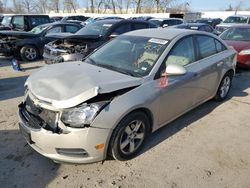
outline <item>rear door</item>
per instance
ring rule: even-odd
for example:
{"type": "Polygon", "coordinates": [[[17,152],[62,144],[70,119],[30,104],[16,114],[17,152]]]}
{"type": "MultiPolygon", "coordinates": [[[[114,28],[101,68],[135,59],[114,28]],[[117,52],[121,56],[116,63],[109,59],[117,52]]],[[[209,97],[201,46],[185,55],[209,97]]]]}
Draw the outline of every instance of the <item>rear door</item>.
{"type": "Polygon", "coordinates": [[[223,52],[226,48],[223,44],[214,38],[210,36],[204,35],[199,35],[195,37],[195,39],[196,43],[199,54],[199,62],[201,66],[201,71],[200,76],[199,85],[202,86],[202,90],[203,92],[198,96],[197,96],[199,100],[203,100],[209,98],[209,97],[213,97],[214,93],[217,89],[220,79],[222,73],[222,69],[224,64],[228,60],[228,56],[224,53],[223,52]]]}

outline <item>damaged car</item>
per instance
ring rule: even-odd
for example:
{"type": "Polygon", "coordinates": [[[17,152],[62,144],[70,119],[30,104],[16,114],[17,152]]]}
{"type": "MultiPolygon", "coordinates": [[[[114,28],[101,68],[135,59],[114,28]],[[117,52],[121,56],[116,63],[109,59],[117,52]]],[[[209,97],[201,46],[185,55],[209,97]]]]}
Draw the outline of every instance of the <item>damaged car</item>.
{"type": "Polygon", "coordinates": [[[151,28],[155,28],[156,26],[150,23],[145,21],[135,20],[129,20],[111,19],[105,20],[99,20],[93,23],[87,25],[75,34],[70,36],[63,36],[60,34],[53,36],[58,38],[58,40],[53,41],[45,45],[43,57],[44,57],[45,63],[49,64],[58,63],[69,61],[73,61],[82,60],[86,56],[99,47],[111,39],[119,35],[133,30],[151,28]]]}
{"type": "Polygon", "coordinates": [[[44,45],[53,40],[54,40],[53,36],[50,35],[54,33],[59,33],[63,32],[68,33],[74,33],[76,32],[83,27],[82,25],[73,23],[69,23],[65,22],[67,23],[53,23],[41,25],[34,28],[30,31],[29,32],[19,31],[0,31],[0,54],[4,56],[12,56],[12,55],[17,58],[20,58],[25,61],[33,61],[42,56],[44,47],[44,45]]]}
{"type": "Polygon", "coordinates": [[[177,29],[151,29],[149,30],[139,30],[126,33],[112,40],[88,56],[84,61],[68,62],[46,66],[30,76],[25,83],[26,90],[23,102],[19,106],[19,127],[22,134],[30,146],[39,153],[57,162],[82,163],[90,163],[105,160],[108,155],[118,160],[128,160],[138,155],[141,151],[150,133],[155,131],[188,111],[213,98],[220,101],[228,97],[235,71],[236,61],[236,51],[213,34],[197,31],[177,29]]]}

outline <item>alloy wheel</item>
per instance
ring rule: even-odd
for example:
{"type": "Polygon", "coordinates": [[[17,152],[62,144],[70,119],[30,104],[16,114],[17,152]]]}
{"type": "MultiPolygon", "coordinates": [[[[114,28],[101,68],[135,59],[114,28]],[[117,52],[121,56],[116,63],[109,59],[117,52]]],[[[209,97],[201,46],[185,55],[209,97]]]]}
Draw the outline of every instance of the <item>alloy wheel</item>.
{"type": "Polygon", "coordinates": [[[128,155],[134,152],[140,147],[143,142],[145,135],[145,124],[140,120],[135,120],[126,126],[121,136],[120,143],[120,148],[121,152],[127,155],[128,155]]]}

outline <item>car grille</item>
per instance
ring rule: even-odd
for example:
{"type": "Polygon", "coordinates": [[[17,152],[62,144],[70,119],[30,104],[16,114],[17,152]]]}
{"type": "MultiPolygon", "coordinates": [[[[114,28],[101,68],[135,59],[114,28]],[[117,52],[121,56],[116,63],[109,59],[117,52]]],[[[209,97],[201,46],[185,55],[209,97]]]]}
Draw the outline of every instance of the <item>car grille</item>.
{"type": "Polygon", "coordinates": [[[30,127],[35,128],[37,129],[42,127],[42,128],[53,131],[53,132],[57,131],[57,116],[58,112],[53,111],[42,108],[34,104],[34,102],[29,98],[31,97],[27,96],[26,100],[20,108],[20,112],[23,117],[28,123],[30,127]]]}

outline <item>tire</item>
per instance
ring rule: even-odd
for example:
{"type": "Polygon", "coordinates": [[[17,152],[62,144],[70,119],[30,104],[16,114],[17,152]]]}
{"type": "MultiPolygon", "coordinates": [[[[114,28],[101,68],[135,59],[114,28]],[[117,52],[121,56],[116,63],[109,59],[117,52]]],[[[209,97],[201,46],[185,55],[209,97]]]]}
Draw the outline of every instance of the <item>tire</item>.
{"type": "Polygon", "coordinates": [[[232,79],[233,77],[231,73],[229,72],[227,73],[226,73],[222,79],[216,94],[215,99],[215,100],[220,102],[226,99],[231,88],[232,84],[232,79]]]}
{"type": "Polygon", "coordinates": [[[142,148],[146,139],[150,132],[150,123],[145,113],[138,111],[139,112],[134,112],[123,118],[113,132],[113,133],[110,140],[109,151],[109,155],[113,157],[115,159],[121,161],[123,161],[131,159],[138,155],[142,148]]]}
{"type": "Polygon", "coordinates": [[[26,45],[22,47],[20,51],[20,53],[22,60],[27,61],[33,61],[37,59],[39,55],[39,53],[36,47],[35,47],[31,45],[26,45]]]}

